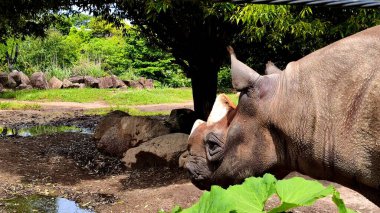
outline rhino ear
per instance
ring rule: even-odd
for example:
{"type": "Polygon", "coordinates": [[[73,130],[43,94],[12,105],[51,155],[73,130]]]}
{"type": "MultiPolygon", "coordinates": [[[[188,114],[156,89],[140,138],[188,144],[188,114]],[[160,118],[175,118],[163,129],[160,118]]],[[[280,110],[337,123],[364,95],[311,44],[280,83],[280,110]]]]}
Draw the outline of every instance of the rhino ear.
{"type": "Polygon", "coordinates": [[[219,95],[218,95],[214,103],[213,107],[207,120],[207,125],[210,125],[219,121],[225,117],[226,117],[229,111],[235,109],[236,107],[230,99],[225,94],[221,94],[219,95]]]}
{"type": "Polygon", "coordinates": [[[241,91],[251,86],[259,79],[260,75],[255,71],[237,59],[234,51],[232,47],[230,46],[226,48],[230,54],[231,58],[231,70],[232,84],[235,89],[239,91],[241,91]]]}
{"type": "Polygon", "coordinates": [[[203,123],[205,123],[205,121],[198,119],[197,119],[194,124],[191,130],[190,135],[192,134],[197,127],[203,123]]]}
{"type": "Polygon", "coordinates": [[[266,65],[265,73],[266,75],[275,74],[279,74],[283,71],[281,70],[276,66],[275,65],[273,62],[269,61],[268,61],[266,65]]]}

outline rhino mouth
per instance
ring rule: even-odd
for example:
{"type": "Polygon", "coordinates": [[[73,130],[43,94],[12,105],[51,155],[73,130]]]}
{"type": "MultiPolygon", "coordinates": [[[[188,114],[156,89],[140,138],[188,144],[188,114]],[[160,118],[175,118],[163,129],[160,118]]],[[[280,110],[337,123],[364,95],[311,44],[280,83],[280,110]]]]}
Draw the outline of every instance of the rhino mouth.
{"type": "Polygon", "coordinates": [[[200,189],[205,190],[209,189],[211,184],[210,179],[212,172],[209,168],[207,161],[204,157],[196,156],[190,156],[185,164],[185,168],[188,170],[190,177],[191,180],[194,185],[200,189]]]}

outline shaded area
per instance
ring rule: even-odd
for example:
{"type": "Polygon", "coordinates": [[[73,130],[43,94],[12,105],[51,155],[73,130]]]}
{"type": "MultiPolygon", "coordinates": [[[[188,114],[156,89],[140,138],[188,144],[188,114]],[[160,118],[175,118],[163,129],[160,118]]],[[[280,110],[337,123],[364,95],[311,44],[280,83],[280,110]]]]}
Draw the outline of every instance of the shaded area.
{"type": "Polygon", "coordinates": [[[120,180],[123,190],[143,189],[150,188],[155,188],[175,184],[185,183],[189,182],[187,173],[183,169],[166,167],[149,167],[151,168],[139,169],[135,169],[127,171],[127,178],[120,180]]]}

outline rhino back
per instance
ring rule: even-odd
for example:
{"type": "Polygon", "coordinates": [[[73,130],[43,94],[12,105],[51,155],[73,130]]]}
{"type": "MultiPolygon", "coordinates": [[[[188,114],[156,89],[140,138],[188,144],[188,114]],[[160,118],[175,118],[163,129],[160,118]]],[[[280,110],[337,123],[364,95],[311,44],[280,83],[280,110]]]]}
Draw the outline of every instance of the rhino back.
{"type": "Polygon", "coordinates": [[[287,85],[281,94],[295,99],[295,103],[289,103],[286,107],[291,108],[288,111],[294,120],[294,129],[295,141],[301,141],[303,147],[309,147],[306,153],[312,155],[311,159],[304,170],[311,170],[313,166],[316,172],[308,171],[308,173],[319,173],[322,169],[327,177],[347,179],[347,181],[354,180],[374,188],[380,188],[380,26],[377,26],[334,43],[288,65],[283,75],[287,85]]]}

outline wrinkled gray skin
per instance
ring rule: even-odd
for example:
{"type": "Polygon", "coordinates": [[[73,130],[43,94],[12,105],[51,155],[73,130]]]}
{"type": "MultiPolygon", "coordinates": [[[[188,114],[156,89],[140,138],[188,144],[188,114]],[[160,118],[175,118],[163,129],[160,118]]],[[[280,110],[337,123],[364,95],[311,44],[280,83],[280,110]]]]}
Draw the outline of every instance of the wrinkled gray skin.
{"type": "Polygon", "coordinates": [[[217,130],[224,140],[217,143],[208,136],[215,130],[205,124],[196,128],[189,137],[189,154],[188,161],[185,165],[192,175],[192,180],[199,188],[208,189],[212,183],[224,186],[241,182],[245,178],[251,176],[260,176],[269,171],[280,178],[292,171],[297,171],[318,179],[327,179],[344,185],[358,191],[376,204],[380,206],[380,26],[376,26],[341,40],[312,53],[297,61],[289,63],[283,72],[261,76],[247,66],[237,60],[232,48],[230,48],[232,81],[234,87],[241,92],[235,116],[230,119],[228,126],[217,130]],[[219,158],[213,158],[207,153],[212,153],[219,158]],[[190,162],[195,158],[203,159],[196,162],[190,162]],[[197,172],[202,170],[202,176],[197,176],[197,172]]]}

